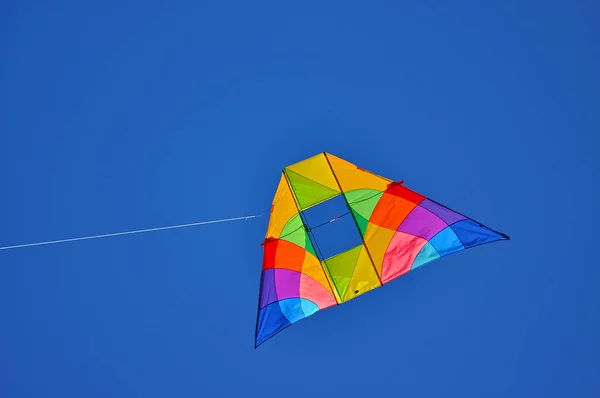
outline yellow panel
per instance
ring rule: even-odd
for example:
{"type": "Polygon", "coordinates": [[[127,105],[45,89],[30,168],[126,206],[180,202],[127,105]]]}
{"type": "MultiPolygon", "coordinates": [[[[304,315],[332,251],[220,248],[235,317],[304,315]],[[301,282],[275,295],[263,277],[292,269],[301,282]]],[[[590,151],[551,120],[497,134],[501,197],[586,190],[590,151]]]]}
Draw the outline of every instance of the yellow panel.
{"type": "Polygon", "coordinates": [[[347,161],[327,153],[327,158],[338,180],[343,191],[346,192],[357,189],[362,189],[367,188],[381,191],[385,191],[388,184],[393,181],[359,168],[355,165],[347,161]]]}
{"type": "Polygon", "coordinates": [[[378,226],[372,223],[368,223],[365,233],[364,239],[367,247],[368,248],[374,263],[378,274],[381,275],[382,271],[383,259],[386,253],[388,247],[396,231],[381,227],[378,226]]]}
{"type": "Polygon", "coordinates": [[[297,206],[289,188],[288,184],[283,173],[273,201],[269,223],[267,228],[266,237],[271,236],[275,238],[279,238],[283,229],[288,221],[295,215],[298,214],[297,206]]]}
{"type": "Polygon", "coordinates": [[[347,301],[352,299],[371,290],[381,286],[377,273],[376,273],[367,251],[364,246],[362,246],[358,257],[357,263],[348,288],[343,301],[347,301]]]}
{"type": "Polygon", "coordinates": [[[323,153],[317,155],[304,160],[289,166],[286,168],[302,176],[338,192],[340,192],[338,185],[323,153]]]}
{"type": "Polygon", "coordinates": [[[335,296],[337,303],[341,303],[340,297],[335,289],[332,290],[333,284],[329,276],[325,272],[323,267],[319,260],[309,252],[307,252],[304,261],[302,268],[302,273],[308,275],[314,279],[324,287],[327,291],[335,296]]]}

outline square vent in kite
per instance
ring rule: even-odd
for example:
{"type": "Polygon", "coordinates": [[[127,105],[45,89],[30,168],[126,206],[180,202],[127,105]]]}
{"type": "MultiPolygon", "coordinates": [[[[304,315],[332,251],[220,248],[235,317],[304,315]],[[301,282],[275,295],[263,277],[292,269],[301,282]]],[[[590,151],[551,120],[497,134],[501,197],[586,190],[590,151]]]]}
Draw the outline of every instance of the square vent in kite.
{"type": "Polygon", "coordinates": [[[336,255],[362,244],[362,241],[360,233],[356,226],[352,216],[346,206],[345,199],[341,194],[335,197],[303,211],[303,215],[308,228],[310,229],[310,235],[320,260],[322,261],[336,255]]]}

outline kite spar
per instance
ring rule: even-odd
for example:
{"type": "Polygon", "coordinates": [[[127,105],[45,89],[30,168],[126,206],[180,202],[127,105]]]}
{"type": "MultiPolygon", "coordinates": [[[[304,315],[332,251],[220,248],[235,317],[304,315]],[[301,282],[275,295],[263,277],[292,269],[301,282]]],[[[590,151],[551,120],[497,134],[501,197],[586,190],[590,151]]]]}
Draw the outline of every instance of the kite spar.
{"type": "Polygon", "coordinates": [[[496,241],[510,239],[507,235],[493,230],[406,187],[403,182],[396,182],[370,172],[331,154],[324,152],[284,168],[273,201],[263,249],[263,258],[258,303],[255,337],[255,348],[294,323],[319,311],[344,303],[394,280],[412,270],[437,259],[459,251],[496,241]],[[328,258],[317,255],[318,245],[303,215],[306,210],[341,195],[362,239],[362,244],[328,258]]]}

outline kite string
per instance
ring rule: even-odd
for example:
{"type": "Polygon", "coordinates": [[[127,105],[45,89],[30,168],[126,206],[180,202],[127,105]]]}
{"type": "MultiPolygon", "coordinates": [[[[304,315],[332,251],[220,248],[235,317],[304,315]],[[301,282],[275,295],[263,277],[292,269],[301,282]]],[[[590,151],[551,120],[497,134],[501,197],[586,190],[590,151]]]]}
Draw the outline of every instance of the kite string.
{"type": "Polygon", "coordinates": [[[258,215],[254,215],[239,217],[216,220],[206,221],[175,225],[144,229],[121,232],[104,234],[73,238],[49,241],[24,244],[0,247],[0,250],[6,250],[27,247],[60,243],[77,241],[95,239],[110,237],[143,233],[155,231],[189,227],[210,224],[222,223],[226,222],[256,218],[261,216],[259,213],[258,215]]]}

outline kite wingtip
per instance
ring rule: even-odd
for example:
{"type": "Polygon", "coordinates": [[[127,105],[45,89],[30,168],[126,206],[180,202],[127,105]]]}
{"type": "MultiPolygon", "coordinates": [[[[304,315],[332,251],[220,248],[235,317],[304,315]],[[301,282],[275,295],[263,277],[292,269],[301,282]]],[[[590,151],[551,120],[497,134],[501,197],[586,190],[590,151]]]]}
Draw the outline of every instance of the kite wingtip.
{"type": "Polygon", "coordinates": [[[266,244],[271,243],[278,240],[272,236],[270,236],[266,238],[265,239],[260,245],[263,246],[268,245],[266,244]]]}
{"type": "Polygon", "coordinates": [[[389,189],[398,186],[403,186],[405,181],[403,180],[399,181],[393,181],[389,183],[388,182],[387,188],[389,189]]]}

